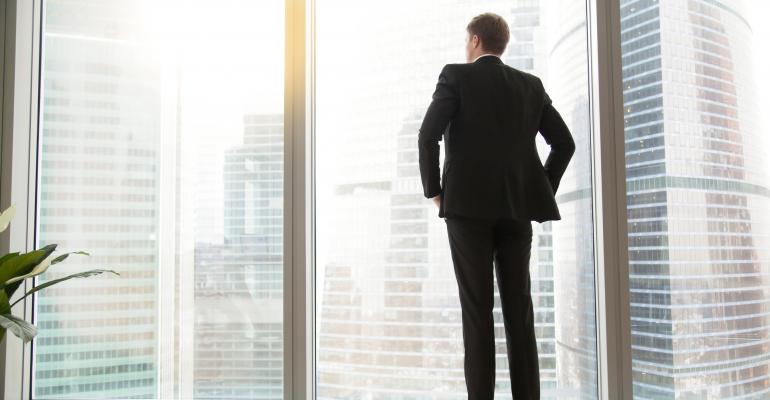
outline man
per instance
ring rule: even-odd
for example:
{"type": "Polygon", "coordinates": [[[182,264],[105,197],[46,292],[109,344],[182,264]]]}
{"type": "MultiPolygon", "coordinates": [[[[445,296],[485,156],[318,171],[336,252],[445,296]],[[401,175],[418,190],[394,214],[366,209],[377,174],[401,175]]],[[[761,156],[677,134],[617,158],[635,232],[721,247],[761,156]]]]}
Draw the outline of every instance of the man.
{"type": "Polygon", "coordinates": [[[420,173],[425,197],[433,200],[446,224],[452,260],[458,285],[462,314],[465,378],[469,399],[488,400],[493,398],[495,381],[495,352],[493,322],[493,263],[500,293],[513,398],[517,400],[540,399],[538,359],[530,285],[529,265],[532,237],[531,221],[561,220],[554,195],[575,149],[572,135],[559,114],[554,108],[539,78],[505,65],[500,58],[509,40],[509,29],[505,19],[493,13],[484,13],[473,18],[467,26],[466,63],[448,64],[443,67],[418,135],[420,173]],[[537,155],[535,139],[538,130],[551,148],[544,166],[537,155]],[[439,143],[444,135],[445,157],[443,172],[439,182],[439,143]]]}

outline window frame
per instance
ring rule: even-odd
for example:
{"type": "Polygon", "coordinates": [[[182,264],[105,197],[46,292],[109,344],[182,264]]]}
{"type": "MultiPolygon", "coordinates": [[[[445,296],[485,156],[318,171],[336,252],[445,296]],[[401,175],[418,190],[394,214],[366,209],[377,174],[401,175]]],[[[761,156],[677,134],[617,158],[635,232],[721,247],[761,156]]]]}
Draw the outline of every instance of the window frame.
{"type": "Polygon", "coordinates": [[[596,290],[597,342],[600,399],[633,399],[631,333],[630,324],[629,279],[625,157],[620,16],[620,2],[616,0],[588,0],[589,57],[590,83],[592,154],[592,181],[595,232],[594,241],[596,260],[595,286],[596,290]]]}
{"type": "MultiPolygon", "coordinates": [[[[597,331],[597,354],[600,400],[632,399],[631,346],[626,207],[625,161],[620,46],[620,3],[616,0],[586,0],[588,34],[593,213],[594,222],[595,284],[597,331]]],[[[315,0],[285,0],[284,165],[284,398],[298,400],[315,399],[315,338],[315,190],[315,0]]],[[[14,222],[0,238],[0,251],[33,249],[35,241],[37,190],[39,89],[42,47],[41,39],[43,0],[0,0],[0,19],[4,20],[5,31],[0,33],[2,73],[0,77],[2,136],[2,152],[0,156],[0,208],[15,204],[19,212],[14,222]]],[[[9,399],[32,399],[32,344],[23,345],[17,338],[10,338],[0,343],[0,394],[9,399]]],[[[28,298],[14,307],[15,314],[32,321],[35,300],[28,298]]]]}
{"type": "MultiPolygon", "coordinates": [[[[2,153],[0,157],[0,206],[3,210],[13,203],[18,211],[14,220],[0,238],[0,252],[7,253],[9,249],[27,251],[33,248],[36,206],[37,134],[39,87],[41,7],[41,0],[0,0],[0,16],[4,21],[2,69],[2,110],[0,114],[2,121],[2,153]]],[[[10,334],[6,334],[6,339],[0,342],[0,374],[5,379],[0,379],[0,392],[3,398],[12,399],[29,398],[31,381],[30,367],[32,343],[24,344],[10,334]]],[[[26,299],[13,307],[14,314],[30,321],[33,316],[33,303],[26,299]]],[[[11,300],[21,297],[32,286],[26,280],[11,300]]]]}
{"type": "Polygon", "coordinates": [[[285,38],[286,42],[284,109],[284,310],[284,398],[302,400],[315,398],[315,304],[315,233],[313,213],[315,206],[314,186],[315,178],[315,154],[314,139],[315,135],[314,84],[315,60],[314,56],[315,40],[314,0],[286,0],[285,38]]]}

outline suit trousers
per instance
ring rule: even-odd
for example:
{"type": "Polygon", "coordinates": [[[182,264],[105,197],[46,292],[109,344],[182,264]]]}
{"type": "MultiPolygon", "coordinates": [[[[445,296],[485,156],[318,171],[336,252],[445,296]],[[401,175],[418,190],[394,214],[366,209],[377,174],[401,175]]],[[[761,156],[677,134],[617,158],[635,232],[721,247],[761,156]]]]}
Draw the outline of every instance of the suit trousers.
{"type": "Polygon", "coordinates": [[[458,285],[462,316],[462,327],[464,347],[464,371],[469,400],[490,400],[494,398],[495,376],[495,345],[493,311],[494,302],[493,263],[498,286],[504,323],[511,388],[513,400],[531,400],[540,398],[539,370],[529,267],[532,239],[532,222],[509,219],[484,219],[464,216],[452,215],[445,218],[452,260],[458,285]]]}

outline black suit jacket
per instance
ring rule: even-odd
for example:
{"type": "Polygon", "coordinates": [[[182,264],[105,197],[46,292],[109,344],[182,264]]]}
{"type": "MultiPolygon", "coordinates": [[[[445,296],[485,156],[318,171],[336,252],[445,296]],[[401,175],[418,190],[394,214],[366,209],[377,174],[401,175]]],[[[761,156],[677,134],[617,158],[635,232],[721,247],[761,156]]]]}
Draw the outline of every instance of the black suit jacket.
{"type": "Polygon", "coordinates": [[[487,55],[469,63],[445,65],[439,76],[437,85],[419,131],[418,139],[420,172],[425,198],[431,198],[442,193],[438,216],[460,215],[489,218],[504,217],[541,222],[561,219],[554,195],[575,149],[575,143],[568,128],[554,107],[539,78],[504,64],[499,57],[487,55]],[[552,148],[544,165],[538,156],[535,139],[538,130],[552,148]],[[443,171],[439,181],[439,144],[443,134],[445,153],[443,171]]]}

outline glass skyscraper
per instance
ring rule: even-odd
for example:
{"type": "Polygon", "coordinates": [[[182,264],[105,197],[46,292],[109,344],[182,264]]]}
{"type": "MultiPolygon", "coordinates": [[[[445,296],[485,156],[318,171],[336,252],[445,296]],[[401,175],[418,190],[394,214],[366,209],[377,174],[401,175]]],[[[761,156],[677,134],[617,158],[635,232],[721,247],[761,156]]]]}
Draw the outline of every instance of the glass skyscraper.
{"type": "Polygon", "coordinates": [[[634,396],[641,399],[722,399],[767,398],[770,394],[770,321],[768,314],[769,287],[770,181],[764,161],[769,155],[767,127],[760,127],[754,90],[751,49],[752,30],[746,18],[747,4],[741,1],[693,0],[685,1],[621,0],[621,13],[625,128],[634,396]]]}
{"type": "Polygon", "coordinates": [[[223,182],[224,188],[224,245],[211,247],[214,252],[198,251],[196,261],[195,318],[195,386],[194,395],[196,399],[283,399],[283,327],[283,279],[283,114],[252,114],[244,116],[244,131],[243,144],[230,149],[225,153],[223,182]],[[205,257],[212,254],[217,257],[205,257]]]}
{"type": "Polygon", "coordinates": [[[281,90],[274,96],[272,81],[280,79],[282,60],[260,38],[258,20],[284,14],[283,7],[247,1],[222,1],[205,15],[215,20],[217,13],[228,14],[228,21],[237,21],[228,8],[239,8],[249,20],[201,30],[193,18],[204,8],[192,4],[173,25],[174,32],[163,31],[169,23],[158,16],[170,15],[172,3],[141,0],[46,0],[44,5],[38,222],[38,246],[57,242],[61,251],[85,250],[92,256],[73,256],[41,275],[39,283],[88,269],[107,268],[121,273],[67,281],[36,294],[35,322],[41,330],[34,343],[33,393],[34,399],[237,399],[281,399],[283,395],[283,122],[281,90]],[[232,47],[243,47],[233,36],[263,47],[259,58],[246,53],[233,57],[212,56],[227,42],[232,47]],[[271,75],[261,63],[268,57],[278,72],[271,75]],[[261,76],[242,76],[261,67],[261,76]]]}
{"type": "Polygon", "coordinates": [[[117,18],[117,14],[131,15],[133,8],[124,3],[83,8],[73,21],[64,3],[51,1],[46,14],[42,118],[40,216],[38,231],[40,245],[58,242],[60,251],[86,250],[91,257],[74,256],[42,276],[41,282],[90,268],[106,268],[121,271],[121,277],[106,276],[74,280],[41,292],[37,298],[37,324],[40,330],[35,347],[35,397],[77,398],[81,396],[151,397],[157,389],[157,298],[158,240],[157,197],[159,157],[158,150],[160,93],[149,83],[159,79],[160,69],[149,48],[135,41],[132,35],[131,18],[117,18]]]}

